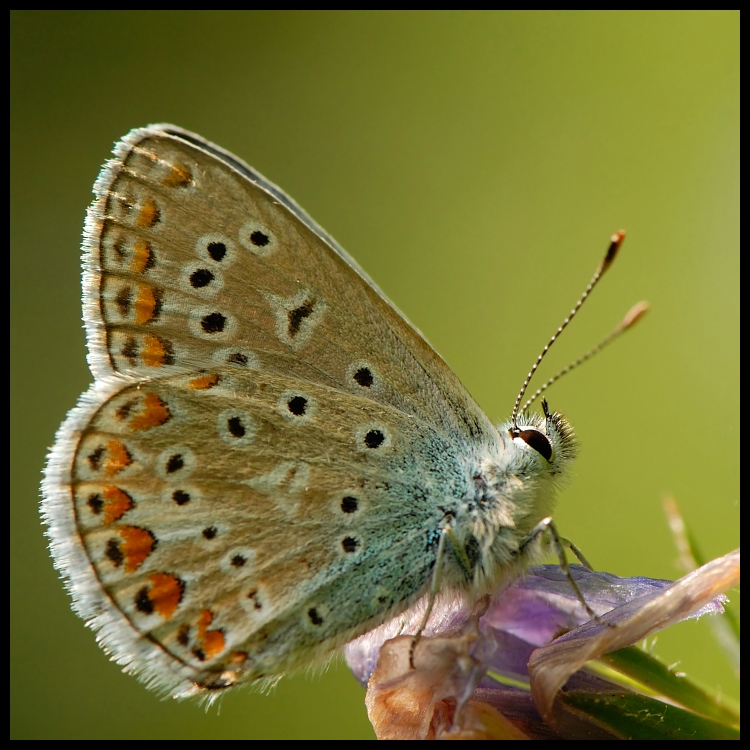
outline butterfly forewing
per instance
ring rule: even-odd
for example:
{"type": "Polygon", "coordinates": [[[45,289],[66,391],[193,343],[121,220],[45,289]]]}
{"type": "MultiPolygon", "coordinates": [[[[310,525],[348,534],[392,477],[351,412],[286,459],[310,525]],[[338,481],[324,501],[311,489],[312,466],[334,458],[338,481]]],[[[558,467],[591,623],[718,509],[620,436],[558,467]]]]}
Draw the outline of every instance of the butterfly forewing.
{"type": "Polygon", "coordinates": [[[104,369],[150,378],[167,372],[200,370],[213,361],[218,365],[248,358],[261,360],[264,369],[361,392],[438,426],[442,424],[453,434],[475,436],[493,428],[437,354],[369,282],[362,277],[342,251],[329,246],[306,218],[277,188],[272,194],[249,167],[241,173],[214,148],[192,135],[188,142],[178,130],[149,129],[132,133],[118,149],[118,157],[100,181],[101,196],[93,207],[89,240],[92,251],[90,292],[101,300],[91,307],[90,324],[95,330],[92,363],[105,362],[104,369]],[[96,351],[101,340],[107,351],[96,351]]]}

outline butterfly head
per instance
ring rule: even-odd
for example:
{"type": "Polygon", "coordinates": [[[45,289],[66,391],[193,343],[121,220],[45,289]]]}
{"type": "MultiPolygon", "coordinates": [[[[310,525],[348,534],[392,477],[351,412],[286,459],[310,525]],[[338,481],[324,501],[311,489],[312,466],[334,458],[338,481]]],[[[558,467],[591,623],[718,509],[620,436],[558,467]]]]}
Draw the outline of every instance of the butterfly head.
{"type": "Polygon", "coordinates": [[[576,442],[572,427],[565,417],[557,412],[550,412],[546,399],[542,401],[543,414],[522,415],[514,422],[501,428],[516,447],[525,455],[535,457],[542,471],[547,470],[553,476],[562,472],[576,454],[576,442]]]}
{"type": "Polygon", "coordinates": [[[511,421],[499,426],[502,449],[490,459],[491,471],[495,478],[494,487],[497,495],[507,503],[513,518],[512,524],[518,534],[523,534],[544,517],[551,514],[555,503],[557,490],[568,475],[569,468],[577,453],[577,442],[571,425],[561,413],[548,411],[547,402],[543,400],[543,414],[536,413],[519,415],[515,421],[511,421]]]}

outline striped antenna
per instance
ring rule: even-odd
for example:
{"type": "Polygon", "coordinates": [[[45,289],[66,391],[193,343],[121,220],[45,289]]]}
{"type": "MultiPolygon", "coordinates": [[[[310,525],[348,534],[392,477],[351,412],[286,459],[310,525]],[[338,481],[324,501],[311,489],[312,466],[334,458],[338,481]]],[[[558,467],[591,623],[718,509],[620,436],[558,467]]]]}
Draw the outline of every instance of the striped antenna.
{"type": "Polygon", "coordinates": [[[520,409],[518,413],[523,414],[538,397],[553,383],[598,353],[622,334],[633,326],[649,310],[648,302],[642,301],[632,307],[617,327],[598,344],[586,353],[568,365],[546,381],[524,404],[520,409]]]}
{"type": "MultiPolygon", "coordinates": [[[[518,430],[517,421],[521,402],[531,380],[539,365],[549,349],[572,320],[599,281],[602,276],[612,264],[625,237],[625,231],[619,231],[612,235],[609,246],[603,260],[579,300],[536,359],[523,384],[515,402],[511,418],[514,432],[518,430]]],[[[605,339],[606,344],[610,342],[605,339]]]]}

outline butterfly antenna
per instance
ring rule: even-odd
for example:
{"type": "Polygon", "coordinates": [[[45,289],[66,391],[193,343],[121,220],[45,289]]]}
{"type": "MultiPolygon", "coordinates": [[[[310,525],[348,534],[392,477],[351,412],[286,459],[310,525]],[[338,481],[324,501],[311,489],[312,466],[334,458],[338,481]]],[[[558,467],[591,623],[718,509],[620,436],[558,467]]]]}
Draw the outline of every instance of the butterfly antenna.
{"type": "Polygon", "coordinates": [[[546,381],[524,404],[519,410],[520,414],[524,413],[539,396],[552,384],[566,374],[597,354],[609,344],[634,325],[649,310],[648,302],[642,301],[632,307],[621,322],[613,331],[594,347],[586,353],[568,365],[546,381]]]}
{"type": "Polygon", "coordinates": [[[606,252],[605,256],[585,290],[570,313],[560,326],[541,352],[534,363],[525,380],[515,402],[511,418],[514,430],[518,430],[517,421],[520,405],[532,377],[549,349],[571,321],[605,272],[612,264],[625,237],[625,231],[619,231],[612,235],[609,246],[606,252]]]}

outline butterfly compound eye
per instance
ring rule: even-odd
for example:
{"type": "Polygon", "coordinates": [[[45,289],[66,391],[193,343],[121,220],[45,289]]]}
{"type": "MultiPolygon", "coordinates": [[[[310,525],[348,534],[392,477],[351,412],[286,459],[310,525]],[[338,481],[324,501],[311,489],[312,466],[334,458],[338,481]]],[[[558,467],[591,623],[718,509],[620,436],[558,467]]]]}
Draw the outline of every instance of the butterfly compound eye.
{"type": "Polygon", "coordinates": [[[519,438],[524,441],[527,445],[536,451],[548,461],[552,459],[552,446],[549,440],[544,434],[537,430],[531,429],[520,430],[511,433],[514,438],[519,438]]]}

